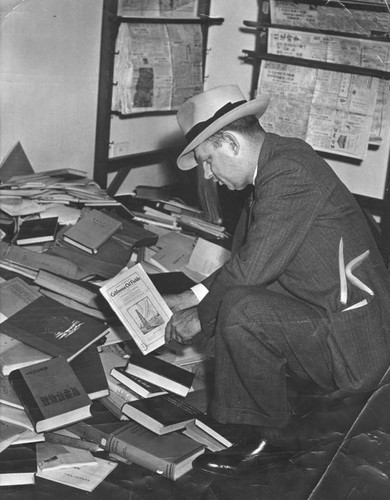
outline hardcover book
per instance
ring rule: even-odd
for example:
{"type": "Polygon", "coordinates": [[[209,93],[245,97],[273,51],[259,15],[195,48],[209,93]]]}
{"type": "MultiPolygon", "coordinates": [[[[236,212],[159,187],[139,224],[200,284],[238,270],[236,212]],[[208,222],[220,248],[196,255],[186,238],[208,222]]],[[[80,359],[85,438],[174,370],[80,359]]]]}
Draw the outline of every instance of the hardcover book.
{"type": "Polygon", "coordinates": [[[1,325],[1,332],[51,356],[62,356],[70,361],[92,344],[96,342],[106,334],[108,327],[104,322],[59,303],[49,297],[41,296],[15,314],[1,325]]]}
{"type": "MultiPolygon", "coordinates": [[[[108,385],[110,394],[112,400],[111,403],[115,402],[120,405],[120,410],[125,402],[139,399],[139,396],[130,390],[110,374],[113,367],[124,366],[127,364],[127,359],[123,350],[116,344],[107,346],[105,344],[101,349],[99,354],[100,356],[108,385]],[[119,397],[123,401],[119,403],[119,397]],[[116,394],[118,398],[114,398],[116,394]]],[[[110,405],[110,410],[114,410],[106,398],[102,403],[110,405]]]]}
{"type": "Polygon", "coordinates": [[[10,381],[24,406],[26,412],[34,426],[36,432],[43,432],[67,425],[91,417],[90,409],[91,401],[77,377],[67,361],[61,357],[56,357],[47,361],[13,371],[9,376],[10,381]]]}
{"type": "Polygon", "coordinates": [[[51,218],[37,219],[30,219],[23,221],[16,238],[16,245],[25,245],[41,243],[50,241],[54,241],[57,232],[58,224],[58,217],[49,217],[51,218]]]}
{"type": "MultiPolygon", "coordinates": [[[[129,220],[129,216],[132,217],[131,212],[123,206],[115,208],[111,216],[121,222],[122,226],[115,235],[116,239],[124,244],[135,248],[155,245],[158,240],[158,235],[155,233],[146,229],[142,226],[129,220]]],[[[103,209],[104,214],[108,212],[103,209]]]]}
{"type": "Polygon", "coordinates": [[[107,396],[109,395],[109,389],[107,380],[99,353],[95,345],[91,345],[70,362],[70,365],[84,388],[90,399],[92,400],[107,396]]]}
{"type": "Polygon", "coordinates": [[[110,378],[113,380],[108,381],[110,394],[110,397],[118,396],[118,402],[121,401],[121,408],[124,403],[134,401],[140,399],[140,395],[132,391],[126,386],[112,377],[110,378]]]}
{"type": "Polygon", "coordinates": [[[180,396],[185,397],[191,389],[194,378],[194,373],[188,371],[181,367],[177,366],[151,355],[146,356],[142,356],[138,353],[134,353],[128,362],[126,368],[126,372],[148,381],[168,391],[176,394],[180,396]]]}
{"type": "Polygon", "coordinates": [[[69,426],[66,428],[61,428],[54,431],[46,432],[44,434],[44,439],[46,443],[52,443],[58,445],[63,445],[68,447],[75,448],[92,452],[104,451],[99,445],[86,440],[82,439],[75,433],[69,430],[69,426]]]}
{"type": "Polygon", "coordinates": [[[186,403],[181,399],[172,395],[165,394],[152,398],[142,399],[128,403],[123,406],[122,411],[125,415],[154,432],[160,435],[166,434],[183,428],[201,414],[199,410],[186,403]]]}
{"type": "Polygon", "coordinates": [[[143,467],[149,470],[173,480],[177,479],[192,469],[192,463],[195,458],[204,452],[205,447],[178,432],[174,432],[159,436],[136,422],[130,422],[122,428],[110,434],[107,440],[103,439],[101,444],[106,450],[115,455],[120,456],[127,460],[143,467]]]}
{"type": "Polygon", "coordinates": [[[90,210],[84,215],[71,227],[65,232],[63,237],[64,241],[85,251],[92,254],[97,252],[100,246],[104,243],[117,231],[121,228],[121,222],[96,209],[90,210]]]}
{"type": "Polygon", "coordinates": [[[122,384],[141,397],[146,398],[153,397],[164,394],[167,394],[167,391],[158,386],[140,378],[133,375],[127,372],[125,366],[114,367],[111,371],[111,375],[116,379],[122,384]]]}
{"type": "Polygon", "coordinates": [[[100,291],[127,330],[133,338],[142,353],[145,354],[150,353],[165,343],[165,327],[172,313],[162,297],[146,273],[141,264],[137,264],[130,268],[127,268],[108,281],[105,285],[100,288],[100,291]]]}
{"type": "Polygon", "coordinates": [[[186,428],[183,432],[184,434],[201,443],[206,445],[211,451],[219,451],[233,445],[233,443],[223,430],[223,424],[220,424],[210,417],[203,415],[196,418],[187,424],[186,428]]]}
{"type": "Polygon", "coordinates": [[[106,397],[100,398],[100,402],[109,412],[119,420],[128,420],[128,417],[122,413],[122,408],[129,400],[119,393],[110,390],[110,394],[106,397]]]}
{"type": "Polygon", "coordinates": [[[0,284],[0,323],[6,320],[42,295],[35,288],[31,286],[19,277],[15,277],[0,284]]]}
{"type": "Polygon", "coordinates": [[[31,444],[29,445],[21,445],[8,447],[0,453],[0,486],[31,484],[35,484],[35,474],[37,470],[36,449],[36,444],[31,444]]]}
{"type": "Polygon", "coordinates": [[[70,425],[66,429],[80,437],[81,439],[99,446],[100,450],[102,449],[103,445],[102,443],[106,443],[111,434],[116,431],[125,427],[127,423],[114,418],[111,420],[98,423],[94,422],[92,423],[81,421],[77,423],[70,425]]]}

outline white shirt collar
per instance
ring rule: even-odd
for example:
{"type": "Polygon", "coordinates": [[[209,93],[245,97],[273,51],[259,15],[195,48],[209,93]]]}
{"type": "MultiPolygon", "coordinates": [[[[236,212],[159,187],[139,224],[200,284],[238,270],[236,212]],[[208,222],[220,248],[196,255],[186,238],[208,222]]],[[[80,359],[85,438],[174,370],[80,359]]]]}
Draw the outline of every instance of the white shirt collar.
{"type": "Polygon", "coordinates": [[[255,185],[255,181],[257,176],[258,170],[258,163],[256,166],[255,172],[254,170],[253,180],[252,184],[255,185]]]}

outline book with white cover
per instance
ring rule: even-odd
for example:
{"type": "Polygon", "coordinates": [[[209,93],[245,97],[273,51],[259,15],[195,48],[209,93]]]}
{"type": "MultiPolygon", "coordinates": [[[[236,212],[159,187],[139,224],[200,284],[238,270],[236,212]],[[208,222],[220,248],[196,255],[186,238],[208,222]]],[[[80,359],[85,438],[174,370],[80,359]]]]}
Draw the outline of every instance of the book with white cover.
{"type": "Polygon", "coordinates": [[[101,292],[128,331],[143,354],[147,354],[153,351],[165,343],[165,327],[172,313],[162,297],[143,268],[141,264],[137,264],[130,268],[126,268],[113,278],[107,281],[100,289],[101,292]]]}
{"type": "Polygon", "coordinates": [[[97,466],[97,461],[90,451],[56,443],[46,442],[37,443],[36,449],[38,469],[42,471],[51,471],[70,468],[72,467],[91,466],[97,466]]]}
{"type": "Polygon", "coordinates": [[[94,457],[98,465],[77,467],[56,470],[51,472],[38,470],[36,476],[55,482],[86,491],[92,491],[117,467],[118,463],[98,457],[94,457]]]}

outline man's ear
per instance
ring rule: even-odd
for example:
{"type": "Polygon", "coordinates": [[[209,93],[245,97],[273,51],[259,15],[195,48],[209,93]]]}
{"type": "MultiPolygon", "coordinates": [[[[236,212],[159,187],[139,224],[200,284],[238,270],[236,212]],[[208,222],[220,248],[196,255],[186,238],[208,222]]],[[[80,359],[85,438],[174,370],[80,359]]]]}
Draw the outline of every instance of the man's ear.
{"type": "Polygon", "coordinates": [[[240,143],[237,136],[233,133],[228,131],[223,133],[223,137],[225,141],[226,144],[234,155],[238,154],[240,150],[240,143]]]}

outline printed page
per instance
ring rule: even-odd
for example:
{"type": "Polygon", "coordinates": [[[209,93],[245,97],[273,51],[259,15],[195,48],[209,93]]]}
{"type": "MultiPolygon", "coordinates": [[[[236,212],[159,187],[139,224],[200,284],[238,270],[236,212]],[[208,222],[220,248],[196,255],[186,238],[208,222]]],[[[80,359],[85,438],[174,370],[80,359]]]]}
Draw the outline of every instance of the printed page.
{"type": "Polygon", "coordinates": [[[187,100],[194,95],[199,93],[203,90],[202,65],[202,51],[203,41],[200,25],[169,24],[167,27],[170,42],[173,73],[174,77],[173,81],[172,96],[172,108],[176,109],[187,100]]]}
{"type": "Polygon", "coordinates": [[[178,18],[191,18],[196,17],[198,9],[198,0],[119,0],[118,7],[118,15],[125,17],[165,17],[169,18],[173,17],[178,18]]]}
{"type": "Polygon", "coordinates": [[[318,70],[316,83],[306,137],[306,141],[318,151],[332,152],[341,154],[348,157],[360,159],[364,158],[367,151],[378,83],[378,79],[366,76],[318,70]]]}
{"type": "Polygon", "coordinates": [[[291,137],[306,138],[307,127],[315,85],[316,77],[316,69],[297,66],[288,66],[282,63],[277,63],[269,61],[262,61],[258,85],[258,95],[269,95],[270,101],[269,106],[260,121],[261,124],[267,132],[271,132],[291,137]]]}
{"type": "Polygon", "coordinates": [[[385,42],[338,36],[331,36],[320,33],[311,33],[288,29],[268,28],[268,43],[267,47],[268,53],[291,57],[295,57],[331,63],[344,64],[365,68],[381,70],[386,71],[390,71],[390,44],[385,42]]]}
{"type": "Polygon", "coordinates": [[[364,35],[371,35],[372,31],[387,34],[390,30],[390,13],[364,10],[351,9],[339,7],[321,6],[322,5],[314,6],[310,4],[296,4],[292,2],[284,0],[271,0],[270,5],[271,23],[276,24],[334,31],[364,35]]]}
{"type": "Polygon", "coordinates": [[[199,25],[135,23],[131,24],[122,23],[119,29],[116,45],[116,55],[114,65],[114,81],[112,103],[112,110],[125,115],[136,112],[159,111],[178,109],[180,105],[195,94],[200,92],[203,88],[202,65],[202,50],[203,42],[201,29],[199,25]]]}
{"type": "Polygon", "coordinates": [[[270,96],[270,105],[261,119],[261,123],[265,130],[283,135],[304,139],[316,150],[334,153],[353,158],[361,159],[365,156],[369,141],[378,87],[378,79],[371,77],[272,62],[262,61],[257,93],[270,96]]]}
{"type": "Polygon", "coordinates": [[[146,354],[153,351],[165,343],[165,327],[172,313],[160,294],[140,264],[138,264],[128,269],[125,269],[112,279],[108,280],[104,286],[100,288],[101,292],[131,335],[143,354],[146,354]]]}
{"type": "Polygon", "coordinates": [[[114,82],[118,82],[114,87],[112,109],[123,114],[140,111],[167,110],[171,109],[171,93],[173,82],[171,57],[168,33],[166,26],[158,24],[130,24],[122,23],[119,30],[116,47],[117,54],[114,66],[114,82]]]}

